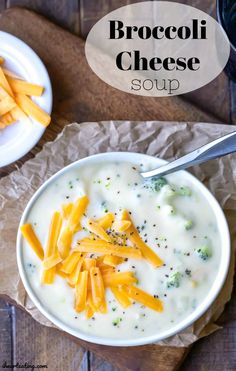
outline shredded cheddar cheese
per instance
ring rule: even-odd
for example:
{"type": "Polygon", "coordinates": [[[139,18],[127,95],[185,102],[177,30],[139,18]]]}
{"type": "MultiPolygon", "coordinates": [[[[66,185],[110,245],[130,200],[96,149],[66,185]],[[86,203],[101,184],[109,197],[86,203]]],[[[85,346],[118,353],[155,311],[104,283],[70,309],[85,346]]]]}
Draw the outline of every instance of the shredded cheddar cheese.
{"type": "Polygon", "coordinates": [[[18,120],[22,120],[25,124],[30,122],[30,117],[36,120],[45,127],[49,125],[51,118],[48,114],[35,103],[32,101],[31,96],[35,96],[39,97],[43,95],[44,89],[42,86],[25,81],[19,76],[9,70],[3,66],[5,62],[4,58],[0,56],[0,124],[1,122],[0,129],[3,129],[10,125],[14,124],[18,120]],[[6,118],[6,114],[10,115],[10,119],[8,115],[6,118]]]}
{"type": "Polygon", "coordinates": [[[66,280],[68,284],[75,292],[74,307],[76,312],[84,312],[87,319],[91,318],[96,312],[104,314],[108,311],[106,299],[106,290],[110,289],[116,300],[123,308],[127,308],[135,301],[158,312],[163,311],[163,305],[161,300],[134,286],[138,281],[133,271],[117,271],[117,266],[129,258],[134,259],[145,259],[156,267],[162,266],[163,262],[142,240],[127,211],[123,210],[122,220],[115,220],[114,214],[110,213],[95,221],[88,218],[85,213],[89,201],[86,195],[73,202],[61,206],[62,213],[54,211],[49,229],[47,243],[44,250],[30,223],[21,226],[21,232],[28,243],[42,261],[42,272],[41,283],[46,284],[53,284],[56,274],[66,280]],[[72,241],[74,236],[81,228],[83,214],[87,218],[86,229],[88,236],[77,241],[76,247],[72,247],[72,241]],[[116,232],[127,236],[125,241],[129,240],[130,244],[122,245],[110,237],[110,230],[113,226],[116,232]]]}

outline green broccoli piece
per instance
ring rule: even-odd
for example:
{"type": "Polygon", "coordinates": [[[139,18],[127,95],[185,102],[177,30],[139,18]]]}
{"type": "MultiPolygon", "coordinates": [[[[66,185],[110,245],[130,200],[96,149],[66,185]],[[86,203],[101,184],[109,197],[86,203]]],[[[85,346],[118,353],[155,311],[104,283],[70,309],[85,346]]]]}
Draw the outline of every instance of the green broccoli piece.
{"type": "Polygon", "coordinates": [[[192,229],[193,225],[193,221],[191,220],[186,220],[184,226],[185,226],[185,230],[187,230],[187,231],[191,229],[192,229]]]}
{"type": "Polygon", "coordinates": [[[119,317],[117,318],[116,319],[112,321],[113,326],[118,326],[119,328],[119,325],[122,320],[123,319],[119,317]]]}
{"type": "Polygon", "coordinates": [[[186,186],[182,186],[181,188],[180,186],[179,193],[178,191],[179,195],[184,196],[191,196],[192,194],[192,192],[190,188],[186,186]]]}
{"type": "Polygon", "coordinates": [[[178,288],[180,285],[180,283],[182,276],[183,275],[179,272],[174,272],[176,273],[172,273],[169,278],[167,282],[167,288],[171,288],[173,287],[178,288]]]}
{"type": "Polygon", "coordinates": [[[165,198],[167,198],[168,199],[173,197],[176,196],[176,192],[175,191],[171,186],[167,184],[166,186],[165,184],[164,193],[165,198]]]}
{"type": "Polygon", "coordinates": [[[196,249],[196,251],[198,255],[201,259],[205,261],[205,260],[209,259],[212,255],[212,253],[210,247],[208,245],[204,245],[196,249]]]}
{"type": "Polygon", "coordinates": [[[151,189],[156,192],[159,192],[163,186],[167,185],[168,184],[166,179],[162,177],[158,178],[154,178],[156,177],[152,178],[151,183],[151,189]]]}

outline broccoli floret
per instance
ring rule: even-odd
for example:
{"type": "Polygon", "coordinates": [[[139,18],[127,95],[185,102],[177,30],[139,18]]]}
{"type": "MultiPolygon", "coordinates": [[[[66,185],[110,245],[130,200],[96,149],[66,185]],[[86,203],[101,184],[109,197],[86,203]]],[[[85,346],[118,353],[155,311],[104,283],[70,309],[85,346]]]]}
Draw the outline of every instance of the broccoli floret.
{"type": "Polygon", "coordinates": [[[162,187],[168,184],[166,179],[162,177],[158,178],[154,178],[156,177],[152,178],[151,183],[151,187],[153,191],[158,192],[160,191],[162,187]]]}
{"type": "Polygon", "coordinates": [[[168,199],[173,197],[176,196],[176,192],[175,191],[170,185],[166,184],[163,189],[165,198],[167,198],[168,199]]]}
{"type": "Polygon", "coordinates": [[[167,288],[169,288],[173,287],[178,288],[180,285],[180,283],[182,276],[180,272],[174,272],[176,273],[172,273],[169,278],[167,282],[167,288]]]}
{"type": "Polygon", "coordinates": [[[210,247],[208,245],[204,245],[196,249],[196,251],[198,255],[201,259],[205,261],[205,260],[209,259],[212,255],[212,253],[210,247]]]}
{"type": "Polygon", "coordinates": [[[179,195],[184,196],[191,196],[192,194],[192,192],[190,188],[186,186],[182,186],[181,188],[180,186],[179,193],[178,191],[179,195]]]}
{"type": "Polygon", "coordinates": [[[117,318],[116,319],[112,321],[113,326],[115,326],[119,327],[120,322],[121,324],[122,318],[119,317],[117,318]]]}
{"type": "Polygon", "coordinates": [[[186,230],[190,230],[193,226],[193,221],[191,220],[186,220],[185,224],[184,225],[186,230]]]}

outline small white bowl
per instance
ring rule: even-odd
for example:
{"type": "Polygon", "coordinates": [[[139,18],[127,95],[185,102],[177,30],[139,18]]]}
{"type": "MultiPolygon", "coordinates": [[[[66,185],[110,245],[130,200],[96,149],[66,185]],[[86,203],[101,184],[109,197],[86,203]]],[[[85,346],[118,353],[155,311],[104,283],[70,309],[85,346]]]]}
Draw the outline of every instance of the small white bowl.
{"type": "MultiPolygon", "coordinates": [[[[214,301],[218,295],[223,285],[227,275],[230,261],[230,236],[228,226],[223,212],[217,201],[204,185],[192,175],[185,171],[181,171],[182,179],[191,180],[205,198],[206,198],[214,213],[216,218],[221,240],[221,259],[218,272],[215,280],[207,296],[195,310],[191,314],[167,331],[163,331],[151,336],[143,336],[133,339],[117,339],[98,337],[92,336],[81,331],[70,327],[50,313],[44,305],[40,302],[32,288],[24,270],[22,244],[23,239],[19,228],[17,238],[17,261],[20,274],[22,281],[27,292],[33,302],[43,315],[47,318],[59,328],[72,335],[83,340],[94,343],[111,346],[134,346],[154,343],[174,335],[178,333],[195,322],[200,316],[204,314],[214,301]]],[[[124,161],[139,164],[145,159],[149,159],[155,168],[160,166],[166,163],[166,161],[146,155],[136,153],[120,152],[114,152],[110,153],[104,153],[88,157],[75,162],[64,168],[54,175],[41,186],[30,200],[24,212],[20,222],[20,226],[27,222],[28,216],[32,207],[38,198],[51,183],[71,169],[76,168],[90,164],[102,162],[119,161],[124,161]]]]}
{"type": "MultiPolygon", "coordinates": [[[[43,63],[37,55],[29,46],[19,39],[12,35],[5,32],[0,31],[0,56],[4,57],[6,63],[4,66],[18,76],[26,80],[26,81],[40,85],[44,87],[44,94],[40,97],[32,97],[33,101],[49,114],[51,114],[52,108],[52,91],[50,79],[46,69],[43,63]]],[[[35,146],[42,136],[46,128],[36,121],[31,118],[31,124],[22,121],[18,121],[2,130],[0,130],[0,167],[8,165],[18,160],[26,154],[35,146]]]]}

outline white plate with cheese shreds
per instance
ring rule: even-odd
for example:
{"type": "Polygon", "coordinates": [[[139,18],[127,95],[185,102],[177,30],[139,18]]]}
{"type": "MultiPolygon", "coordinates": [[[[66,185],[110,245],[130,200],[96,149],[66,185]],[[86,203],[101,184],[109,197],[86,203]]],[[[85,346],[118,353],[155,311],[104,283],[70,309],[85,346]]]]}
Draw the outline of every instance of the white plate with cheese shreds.
{"type": "Polygon", "coordinates": [[[47,71],[42,61],[32,49],[21,40],[10,34],[0,31],[0,125],[0,168],[15,162],[26,154],[35,146],[42,136],[46,128],[50,121],[50,116],[52,109],[52,91],[50,79],[47,71]],[[11,92],[4,83],[5,78],[10,87],[11,92]],[[13,105],[12,98],[16,105],[11,109],[9,109],[13,105]],[[31,85],[25,84],[24,82],[30,83],[31,85]],[[32,96],[32,92],[37,95],[32,96]],[[32,105],[32,102],[38,106],[32,105]],[[34,114],[29,113],[34,111],[34,114]]]}

